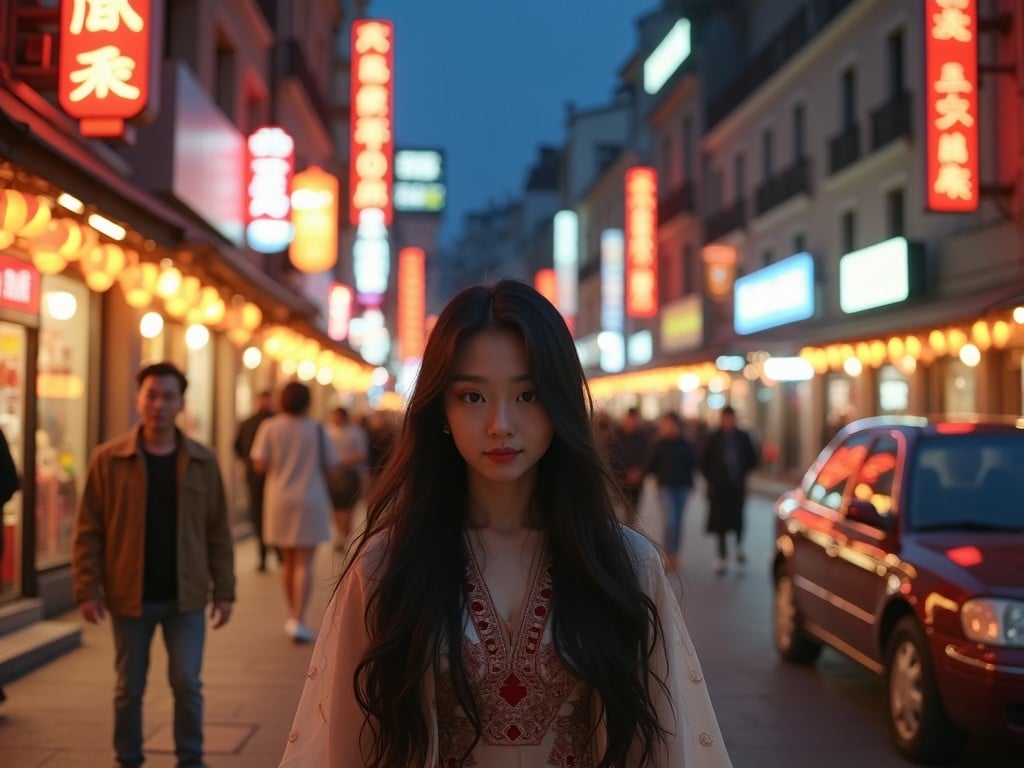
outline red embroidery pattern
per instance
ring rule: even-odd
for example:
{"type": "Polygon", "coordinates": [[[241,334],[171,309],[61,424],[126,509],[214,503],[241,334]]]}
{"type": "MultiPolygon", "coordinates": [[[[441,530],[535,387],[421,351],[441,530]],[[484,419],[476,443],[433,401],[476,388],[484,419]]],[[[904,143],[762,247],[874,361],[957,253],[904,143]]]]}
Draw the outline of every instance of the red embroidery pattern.
{"type": "MultiPolygon", "coordinates": [[[[520,625],[511,644],[470,548],[467,560],[468,619],[473,623],[479,637],[478,644],[464,636],[463,659],[483,725],[483,742],[496,746],[535,746],[541,744],[546,734],[555,733],[546,765],[561,768],[588,768],[592,763],[587,742],[589,709],[585,700],[572,704],[570,713],[559,714],[579,682],[559,663],[553,645],[542,642],[549,618],[552,593],[552,568],[546,547],[531,578],[531,586],[520,625]]],[[[442,768],[455,765],[473,742],[473,728],[458,705],[448,674],[441,672],[436,683],[442,768]]],[[[471,755],[464,765],[476,765],[471,755]]]]}

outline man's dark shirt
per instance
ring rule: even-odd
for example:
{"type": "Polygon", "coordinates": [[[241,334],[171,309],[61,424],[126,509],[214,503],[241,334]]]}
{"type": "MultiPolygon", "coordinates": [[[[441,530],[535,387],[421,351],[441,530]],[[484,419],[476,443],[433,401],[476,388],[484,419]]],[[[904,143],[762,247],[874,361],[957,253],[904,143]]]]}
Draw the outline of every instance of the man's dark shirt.
{"type": "Polygon", "coordinates": [[[177,502],[177,484],[176,479],[177,451],[164,455],[155,455],[144,450],[146,464],[147,480],[143,588],[143,600],[147,602],[165,602],[177,599],[177,522],[176,518],[177,502]]]}

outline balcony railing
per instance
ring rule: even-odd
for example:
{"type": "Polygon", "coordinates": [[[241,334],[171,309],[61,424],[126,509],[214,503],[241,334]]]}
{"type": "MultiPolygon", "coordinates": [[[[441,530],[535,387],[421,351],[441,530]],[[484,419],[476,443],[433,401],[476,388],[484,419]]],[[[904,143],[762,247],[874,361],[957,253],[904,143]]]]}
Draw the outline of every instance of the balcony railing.
{"type": "Polygon", "coordinates": [[[892,141],[902,138],[910,138],[912,134],[911,94],[903,90],[871,113],[872,141],[871,146],[873,151],[878,149],[892,141]]]}
{"type": "Polygon", "coordinates": [[[800,158],[791,166],[781,173],[769,179],[756,190],[756,214],[759,215],[795,196],[802,194],[809,194],[811,190],[811,172],[810,163],[807,158],[800,158]]]}
{"type": "Polygon", "coordinates": [[[829,173],[833,175],[859,160],[861,155],[858,123],[852,122],[844,128],[842,132],[829,140],[829,173]]]}
{"type": "Polygon", "coordinates": [[[746,222],[745,200],[740,198],[730,207],[719,211],[707,217],[705,221],[705,241],[709,242],[717,239],[737,229],[744,227],[746,222]]]}
{"type": "Polygon", "coordinates": [[[693,182],[687,181],[673,189],[658,200],[658,225],[660,226],[681,214],[694,212],[696,207],[695,194],[693,182]]]}

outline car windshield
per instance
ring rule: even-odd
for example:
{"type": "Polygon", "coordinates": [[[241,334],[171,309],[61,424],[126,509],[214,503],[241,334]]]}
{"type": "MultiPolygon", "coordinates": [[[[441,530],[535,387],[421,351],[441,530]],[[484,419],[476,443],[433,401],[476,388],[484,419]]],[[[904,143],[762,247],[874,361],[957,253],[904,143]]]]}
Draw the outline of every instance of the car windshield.
{"type": "Polygon", "coordinates": [[[919,442],[909,479],[909,527],[915,530],[975,530],[1024,531],[1024,432],[1008,434],[979,433],[947,434],[924,438],[919,442]]]}

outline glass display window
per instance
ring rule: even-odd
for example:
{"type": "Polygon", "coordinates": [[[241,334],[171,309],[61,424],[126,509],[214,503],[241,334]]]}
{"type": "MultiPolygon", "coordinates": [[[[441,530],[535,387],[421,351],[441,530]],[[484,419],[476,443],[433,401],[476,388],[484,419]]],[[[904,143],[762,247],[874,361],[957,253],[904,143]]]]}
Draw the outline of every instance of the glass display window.
{"type": "MultiPolygon", "coordinates": [[[[22,326],[6,322],[0,322],[0,426],[9,445],[16,468],[24,478],[23,450],[25,442],[24,426],[25,398],[26,330],[22,326]]],[[[23,553],[21,549],[23,510],[23,496],[20,490],[5,504],[0,512],[3,539],[0,560],[0,599],[20,595],[20,578],[23,553]]]]}
{"type": "Polygon", "coordinates": [[[43,569],[68,564],[70,558],[77,499],[83,488],[88,458],[88,412],[86,396],[90,323],[88,310],[90,297],[87,287],[78,281],[60,275],[43,277],[40,320],[37,381],[38,419],[35,438],[36,462],[36,568],[43,569]]]}

